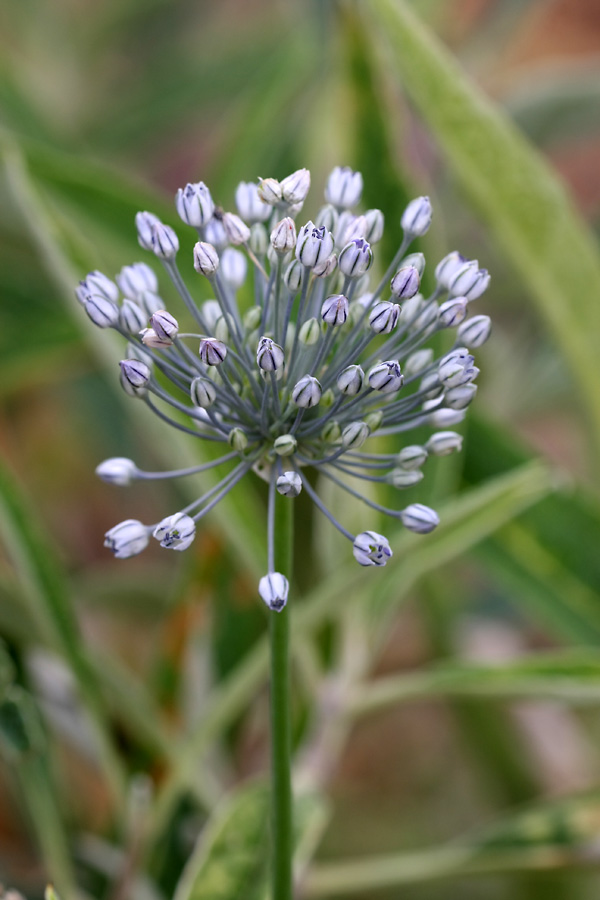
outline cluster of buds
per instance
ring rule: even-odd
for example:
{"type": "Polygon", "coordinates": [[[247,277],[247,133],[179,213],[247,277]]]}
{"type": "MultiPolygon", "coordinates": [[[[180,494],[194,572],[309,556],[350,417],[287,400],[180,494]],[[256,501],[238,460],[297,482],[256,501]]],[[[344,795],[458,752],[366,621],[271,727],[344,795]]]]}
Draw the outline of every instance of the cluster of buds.
{"type": "Polygon", "coordinates": [[[148,211],[135,216],[140,246],[157,256],[186,309],[193,328],[185,334],[159,294],[157,274],[143,262],[124,267],[113,281],[98,271],[90,273],[77,287],[77,297],[96,326],[118,330],[129,342],[120,375],[123,389],[176,429],[223,446],[223,454],[215,460],[187,469],[160,473],[140,471],[131,459],[109,459],[99,465],[96,473],[107,482],[124,486],[138,479],[172,478],[227,465],[228,471],[217,485],[180,511],[151,526],[130,518],[108,531],[105,544],[121,559],[140,553],[153,537],[164,547],[183,551],[192,543],[198,521],[252,470],[269,482],[268,573],[260,582],[259,593],[272,610],[281,610],[288,599],[286,576],[274,571],[275,492],[292,499],[305,490],[317,507],[352,544],[354,557],[361,566],[384,566],[392,554],[387,538],[371,529],[354,535],[333,517],[306,476],[310,467],[375,510],[400,521],[410,531],[425,535],[439,524],[435,510],[416,502],[398,510],[381,506],[356,488],[365,482],[385,482],[401,490],[419,483],[428,457],[445,455],[461,449],[461,435],[449,429],[461,422],[476,391],[477,370],[472,352],[490,336],[490,319],[483,315],[469,316],[469,305],[487,289],[490,275],[475,262],[453,251],[436,266],[434,292],[426,298],[419,290],[426,261],[421,253],[408,253],[412,241],[428,231],[433,213],[428,197],[415,198],[402,214],[398,251],[378,282],[370,284],[374,246],[384,233],[382,211],[352,212],[362,196],[362,175],[347,168],[335,168],[328,179],[324,205],[311,222],[295,225],[310,187],[310,173],[303,168],[279,182],[272,177],[238,185],[235,195],[238,214],[217,208],[205,183],[189,184],[177,192],[175,204],[181,220],[198,232],[192,263],[213,296],[198,305],[187,288],[176,262],[179,244],[175,231],[148,211]],[[363,452],[367,440],[404,433],[419,425],[434,429],[424,444],[409,444],[396,453],[363,452]],[[453,333],[452,345],[440,359],[424,344],[440,331],[453,333]],[[238,297],[251,262],[255,305],[243,304],[238,297]]]}

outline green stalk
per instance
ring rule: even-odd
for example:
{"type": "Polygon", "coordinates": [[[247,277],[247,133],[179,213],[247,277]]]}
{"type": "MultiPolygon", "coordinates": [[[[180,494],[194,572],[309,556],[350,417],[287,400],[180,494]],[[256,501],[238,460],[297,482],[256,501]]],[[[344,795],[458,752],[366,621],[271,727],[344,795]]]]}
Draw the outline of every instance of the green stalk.
{"type": "MultiPolygon", "coordinates": [[[[289,632],[290,612],[287,606],[280,612],[271,612],[270,617],[271,698],[271,757],[272,779],[271,802],[271,860],[272,900],[292,900],[293,804],[291,781],[290,671],[289,652],[289,632]]],[[[276,494],[275,568],[290,580],[292,563],[293,523],[293,502],[276,494]]]]}

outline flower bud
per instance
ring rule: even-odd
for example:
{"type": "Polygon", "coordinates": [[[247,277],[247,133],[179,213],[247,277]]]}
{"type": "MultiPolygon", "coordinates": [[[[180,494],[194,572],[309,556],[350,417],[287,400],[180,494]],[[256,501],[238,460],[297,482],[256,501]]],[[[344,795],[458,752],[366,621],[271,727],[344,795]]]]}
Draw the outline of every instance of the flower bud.
{"type": "Polygon", "coordinates": [[[94,270],[86,275],[86,278],[80,283],[81,293],[76,292],[78,298],[82,303],[87,299],[87,295],[91,295],[109,300],[116,303],[119,297],[119,290],[116,283],[98,270],[94,270]]]}
{"type": "Polygon", "coordinates": [[[273,229],[270,236],[270,244],[277,254],[284,255],[294,249],[297,239],[295,224],[293,220],[289,217],[285,217],[273,229]]]}
{"type": "Polygon", "coordinates": [[[433,362],[434,354],[432,348],[424,348],[426,349],[417,350],[409,356],[405,362],[404,367],[405,374],[409,376],[415,375],[420,373],[428,367],[433,362]]]}
{"type": "Polygon", "coordinates": [[[128,519],[115,526],[105,533],[104,546],[111,550],[118,559],[130,558],[142,552],[149,543],[149,529],[138,520],[128,519]]]}
{"type": "Polygon", "coordinates": [[[463,436],[453,431],[441,431],[432,435],[427,441],[425,446],[428,452],[436,456],[445,456],[462,449],[463,436]]]}
{"type": "Polygon", "coordinates": [[[241,182],[236,188],[235,197],[236,206],[241,217],[247,224],[252,224],[266,221],[269,217],[271,213],[271,209],[269,205],[262,200],[259,194],[258,186],[254,183],[241,182]]]}
{"type": "Polygon", "coordinates": [[[126,458],[112,458],[105,460],[96,467],[95,472],[98,477],[105,482],[120,486],[129,486],[136,476],[138,471],[136,464],[131,460],[126,458]]]}
{"type": "Polygon", "coordinates": [[[225,344],[215,338],[204,338],[200,340],[199,355],[202,362],[210,366],[218,366],[223,363],[227,355],[227,348],[225,344]]]}
{"type": "Polygon", "coordinates": [[[294,471],[286,471],[278,477],[276,483],[276,489],[280,495],[294,498],[300,494],[302,489],[302,481],[300,475],[294,471]]]}
{"type": "Polygon", "coordinates": [[[244,244],[250,239],[250,230],[240,217],[233,213],[225,212],[222,218],[222,224],[229,243],[236,245],[244,244]]]}
{"type": "Polygon", "coordinates": [[[360,365],[350,365],[341,372],[337,379],[337,386],[340,392],[348,396],[354,396],[358,394],[362,388],[364,380],[364,372],[360,365]]]}
{"type": "Polygon", "coordinates": [[[445,328],[457,327],[464,319],[466,315],[468,300],[464,297],[456,297],[441,304],[439,308],[438,319],[439,324],[445,328]]]}
{"type": "Polygon", "coordinates": [[[330,444],[335,444],[341,439],[341,428],[339,424],[336,420],[331,420],[323,426],[320,435],[324,442],[330,444]]]}
{"type": "Polygon", "coordinates": [[[119,363],[124,379],[135,389],[144,387],[149,383],[151,376],[151,369],[143,362],[136,359],[126,359],[119,363]]]}
{"type": "Polygon", "coordinates": [[[418,469],[408,470],[405,468],[394,468],[389,474],[387,478],[388,482],[397,489],[405,489],[413,486],[423,479],[423,472],[418,469]]]}
{"type": "Polygon", "coordinates": [[[212,244],[205,242],[196,242],[193,253],[194,257],[194,267],[197,272],[202,274],[209,278],[215,274],[219,267],[219,257],[215,248],[212,244]]]}
{"type": "Polygon", "coordinates": [[[119,307],[113,302],[105,298],[98,295],[89,295],[84,303],[84,308],[87,314],[94,324],[101,328],[115,327],[119,320],[119,307]]]}
{"type": "Polygon", "coordinates": [[[384,230],[384,215],[382,211],[378,209],[370,209],[365,213],[366,227],[365,237],[371,245],[378,242],[382,238],[384,230]]]}
{"type": "Polygon", "coordinates": [[[152,230],[154,226],[161,224],[160,219],[155,215],[149,212],[144,211],[136,213],[135,222],[138,235],[138,242],[142,248],[151,251],[153,250],[152,235],[152,230]]]}
{"type": "Polygon", "coordinates": [[[244,451],[248,445],[248,439],[244,431],[238,427],[232,428],[227,437],[228,443],[235,451],[240,453],[244,451]]]}
{"type": "Polygon", "coordinates": [[[325,201],[338,208],[345,209],[350,208],[358,204],[361,198],[363,186],[363,180],[360,172],[355,172],[348,167],[335,167],[329,176],[325,191],[325,201]]]}
{"type": "Polygon", "coordinates": [[[165,304],[162,298],[158,295],[150,291],[144,291],[137,299],[137,301],[143,308],[149,317],[155,312],[161,309],[163,309],[165,304]]]}
{"type": "Polygon", "coordinates": [[[436,512],[432,509],[422,504],[415,503],[408,506],[399,514],[403,525],[410,531],[420,534],[431,533],[439,524],[439,518],[436,512]]]}
{"type": "Polygon", "coordinates": [[[130,334],[137,334],[146,325],[147,319],[146,313],[138,304],[131,300],[125,299],[119,312],[119,325],[124,331],[130,334]]]}
{"type": "Polygon", "coordinates": [[[203,182],[193,183],[188,183],[185,188],[179,188],[175,198],[177,213],[185,224],[198,228],[207,224],[213,216],[215,206],[209,190],[203,182]]]}
{"type": "Polygon", "coordinates": [[[225,281],[232,289],[237,290],[242,286],[245,280],[247,271],[247,260],[245,254],[228,246],[223,252],[220,259],[220,271],[225,281]]]}
{"type": "Polygon", "coordinates": [[[465,410],[452,409],[445,407],[437,409],[428,416],[428,421],[433,427],[440,428],[444,428],[458,424],[464,420],[466,414],[465,410]]]}
{"type": "Polygon", "coordinates": [[[459,270],[469,261],[464,256],[457,251],[452,251],[441,260],[436,267],[435,272],[435,277],[439,286],[448,289],[459,270]]]}
{"type": "Polygon", "coordinates": [[[165,260],[174,259],[179,249],[179,242],[176,234],[174,230],[168,226],[161,223],[159,223],[152,226],[152,250],[157,257],[165,260]]]}
{"type": "Polygon", "coordinates": [[[140,387],[134,387],[127,379],[121,370],[119,377],[121,386],[125,393],[130,397],[138,399],[144,398],[148,392],[147,387],[144,385],[140,387]]]}
{"type": "Polygon", "coordinates": [[[466,347],[476,349],[483,345],[489,338],[491,331],[491,320],[489,316],[483,315],[479,315],[465,320],[460,326],[457,332],[457,340],[463,343],[466,347]]]}
{"type": "Polygon", "coordinates": [[[404,383],[404,379],[398,361],[391,360],[382,362],[374,366],[368,373],[368,383],[373,389],[386,393],[392,393],[400,389],[404,383]]]}
{"type": "Polygon", "coordinates": [[[318,277],[326,277],[332,274],[335,270],[338,263],[338,259],[335,252],[322,262],[315,266],[313,270],[314,275],[318,277]]]}
{"type": "Polygon", "coordinates": [[[221,305],[214,299],[206,300],[202,305],[201,310],[202,317],[207,328],[213,334],[218,320],[222,315],[221,305]]]}
{"type": "Polygon", "coordinates": [[[166,341],[172,341],[177,335],[179,328],[178,322],[173,315],[164,309],[154,313],[150,319],[150,324],[158,336],[166,341]]]}
{"type": "Polygon", "coordinates": [[[261,200],[270,206],[275,206],[281,203],[283,198],[281,184],[275,178],[267,178],[265,179],[259,178],[258,189],[258,193],[261,200]]]}
{"type": "Polygon", "coordinates": [[[190,394],[192,402],[195,406],[206,409],[212,406],[216,400],[217,394],[215,386],[211,380],[202,376],[199,376],[193,379],[190,388],[190,394]]]}
{"type": "Polygon", "coordinates": [[[464,263],[457,270],[449,281],[448,286],[449,293],[454,296],[466,296],[470,290],[476,287],[481,279],[480,271],[477,260],[472,260],[464,263]]]}
{"type": "Polygon", "coordinates": [[[194,519],[182,512],[178,512],[162,520],[156,527],[153,532],[153,537],[160,542],[162,547],[179,551],[182,551],[188,548],[194,540],[196,527],[194,519]]]}
{"type": "Polygon", "coordinates": [[[148,327],[139,332],[143,344],[148,347],[155,349],[162,349],[172,346],[172,341],[168,338],[160,337],[153,328],[148,327]]]}
{"type": "Polygon", "coordinates": [[[342,247],[354,240],[365,240],[367,229],[367,221],[364,215],[355,216],[348,212],[342,214],[338,222],[338,233],[336,236],[336,243],[341,244],[342,247]]]}
{"type": "Polygon", "coordinates": [[[294,258],[287,268],[284,275],[284,280],[288,290],[292,293],[296,293],[301,287],[304,270],[302,264],[294,258]]]}
{"type": "Polygon", "coordinates": [[[404,266],[397,271],[393,277],[390,284],[391,292],[399,299],[409,299],[416,295],[419,289],[420,281],[420,274],[415,266],[404,266]]]}
{"type": "Polygon", "coordinates": [[[401,263],[401,266],[412,266],[416,268],[421,278],[426,266],[426,260],[424,254],[420,252],[415,252],[404,257],[401,263]]]}
{"type": "Polygon", "coordinates": [[[288,580],[280,573],[276,572],[272,572],[260,579],[258,591],[261,597],[268,607],[273,611],[279,612],[285,607],[288,598],[289,586],[288,580]]]}
{"type": "MultiPolygon", "coordinates": [[[[267,232],[265,226],[259,222],[252,225],[250,230],[249,249],[256,255],[260,257],[264,256],[266,254],[269,247],[267,232]]],[[[268,206],[267,209],[271,210],[268,206]]]]}
{"type": "Polygon", "coordinates": [[[477,391],[477,386],[474,384],[464,384],[464,385],[447,390],[445,394],[445,403],[450,409],[459,410],[465,409],[472,401],[477,391]]]}
{"type": "Polygon", "coordinates": [[[127,345],[127,358],[132,359],[136,359],[143,362],[151,369],[153,365],[153,360],[152,355],[144,351],[137,342],[129,342],[127,345]]]}
{"type": "Polygon", "coordinates": [[[424,331],[437,323],[439,312],[439,306],[433,301],[426,301],[422,306],[422,310],[415,320],[410,325],[410,330],[413,332],[424,331]]]}
{"type": "Polygon", "coordinates": [[[147,264],[139,262],[128,266],[124,266],[116,277],[117,284],[125,297],[131,298],[139,301],[143,296],[146,291],[155,292],[158,290],[158,281],[155,272],[147,264]]]}
{"type": "Polygon", "coordinates": [[[370,432],[368,425],[363,421],[359,420],[351,423],[344,427],[341,434],[342,445],[346,450],[359,448],[368,439],[370,432]]]}
{"type": "Polygon", "coordinates": [[[289,456],[293,454],[297,448],[297,439],[291,434],[285,434],[276,438],[273,445],[274,452],[279,456],[289,456]]]}
{"type": "Polygon", "coordinates": [[[339,268],[343,274],[349,277],[360,277],[372,266],[373,256],[369,243],[363,239],[354,239],[347,243],[340,253],[338,261],[339,268]]]}
{"type": "Polygon", "coordinates": [[[324,226],[326,230],[335,234],[338,221],[338,213],[334,206],[326,205],[320,209],[315,220],[315,225],[318,227],[324,226]]]}
{"type": "Polygon", "coordinates": [[[231,331],[232,317],[228,315],[222,315],[216,320],[214,332],[214,337],[218,340],[225,343],[229,340],[231,331]]]}
{"type": "Polygon", "coordinates": [[[264,336],[260,338],[257,351],[257,363],[260,369],[266,372],[275,372],[283,368],[284,364],[284,352],[282,347],[269,338],[264,336]]]}
{"type": "Polygon", "coordinates": [[[377,302],[370,312],[368,319],[370,328],[377,334],[387,334],[394,330],[397,326],[401,310],[401,307],[397,304],[386,301],[377,302]]]}
{"type": "Polygon", "coordinates": [[[295,254],[297,259],[307,268],[313,268],[325,260],[332,254],[334,247],[334,243],[333,236],[322,226],[317,228],[310,220],[301,230],[297,240],[295,254]]]}
{"type": "Polygon", "coordinates": [[[321,307],[321,316],[324,322],[332,327],[342,325],[347,321],[349,306],[347,298],[341,294],[337,294],[326,298],[321,307]]]}
{"type": "Polygon", "coordinates": [[[384,566],[393,555],[387,539],[383,536],[373,531],[365,531],[356,536],[353,543],[353,554],[358,563],[363,566],[384,566]]]}
{"type": "Polygon", "coordinates": [[[401,218],[401,225],[405,233],[409,235],[418,237],[424,235],[429,229],[432,218],[432,208],[431,203],[428,197],[424,196],[415,199],[410,202],[406,208],[401,218]]]}
{"type": "Polygon", "coordinates": [[[244,329],[249,333],[253,332],[260,324],[262,317],[262,308],[258,306],[251,307],[244,313],[243,322],[244,329]]]}
{"type": "Polygon", "coordinates": [[[205,242],[212,244],[218,252],[222,252],[228,244],[229,240],[223,224],[222,220],[213,216],[213,217],[207,224],[204,229],[204,236],[205,242]]]}
{"type": "Polygon", "coordinates": [[[322,388],[318,380],[314,377],[309,375],[304,375],[296,384],[293,389],[291,394],[293,402],[301,408],[310,408],[316,405],[320,402],[322,394],[322,388]]]}
{"type": "Polygon", "coordinates": [[[425,463],[428,457],[428,453],[425,447],[418,445],[408,445],[401,450],[396,457],[398,465],[402,468],[408,470],[418,469],[425,463]]]}
{"type": "Polygon", "coordinates": [[[380,409],[375,411],[371,412],[364,416],[364,421],[367,425],[371,434],[377,431],[381,424],[383,420],[383,413],[380,409]]]}
{"type": "Polygon", "coordinates": [[[296,171],[282,180],[280,184],[283,199],[286,203],[293,204],[301,203],[306,199],[310,186],[310,173],[308,169],[303,168],[296,171]]]}

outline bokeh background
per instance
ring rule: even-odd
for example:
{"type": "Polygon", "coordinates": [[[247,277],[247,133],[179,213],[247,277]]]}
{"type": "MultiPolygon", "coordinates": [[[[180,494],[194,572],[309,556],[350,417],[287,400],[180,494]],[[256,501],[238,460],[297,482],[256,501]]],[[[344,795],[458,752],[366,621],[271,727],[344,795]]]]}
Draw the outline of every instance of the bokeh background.
{"type": "MultiPolygon", "coordinates": [[[[398,543],[399,560],[384,589],[356,578],[352,563],[303,501],[298,504],[297,583],[308,610],[298,649],[294,722],[301,776],[317,749],[336,761],[305,827],[308,896],[329,896],[326,877],[343,886],[335,896],[375,897],[368,878],[361,893],[346,862],[388,853],[394,873],[377,890],[382,899],[593,900],[600,888],[600,748],[600,512],[597,475],[600,446],[600,261],[600,7],[595,0],[427,0],[416,3],[261,0],[206,2],[151,0],[9,0],[0,5],[0,320],[1,472],[0,637],[0,882],[34,898],[51,876],[68,899],[76,879],[83,896],[148,900],[171,896],[195,841],[224,792],[265,771],[268,715],[263,643],[265,616],[256,599],[256,578],[263,570],[264,491],[252,482],[205,523],[193,550],[176,559],[155,549],[123,564],[102,548],[103,531],[130,515],[152,522],[181,505],[184,488],[155,485],[119,491],[96,481],[93,468],[106,456],[131,456],[145,468],[161,468],[194,452],[152,422],[118,387],[119,342],[93,328],[74,299],[71,287],[93,267],[112,274],[143,255],[135,241],[134,212],[149,208],[177,227],[171,196],[187,181],[205,180],[220,203],[232,209],[235,183],[310,167],[314,187],[306,209],[311,215],[332,165],[347,164],[364,172],[366,207],[381,207],[388,223],[379,255],[388,260],[397,246],[399,216],[408,199],[425,192],[433,198],[435,222],[422,244],[430,269],[455,247],[492,271],[492,286],[476,306],[494,319],[493,339],[477,354],[482,386],[466,426],[466,452],[434,467],[417,499],[448,509],[449,530],[430,543],[398,543]],[[387,701],[364,693],[364,682],[399,677],[387,701]]],[[[253,859],[264,857],[264,834],[257,829],[253,859]]]]}

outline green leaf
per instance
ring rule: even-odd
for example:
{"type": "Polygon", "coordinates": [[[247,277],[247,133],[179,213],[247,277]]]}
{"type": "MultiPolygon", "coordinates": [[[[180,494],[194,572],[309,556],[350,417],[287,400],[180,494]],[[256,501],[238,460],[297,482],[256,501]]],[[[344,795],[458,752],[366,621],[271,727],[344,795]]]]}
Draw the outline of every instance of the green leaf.
{"type": "Polygon", "coordinates": [[[29,753],[40,753],[45,745],[43,733],[36,706],[30,695],[18,685],[11,685],[4,692],[0,705],[0,748],[5,754],[8,759],[17,760],[29,753]]]}
{"type": "Polygon", "coordinates": [[[577,142],[596,136],[600,130],[600,71],[596,68],[575,66],[571,69],[561,65],[554,70],[545,65],[531,67],[521,72],[519,82],[505,99],[506,108],[519,126],[536,144],[543,146],[562,143],[577,142]]]}
{"type": "Polygon", "coordinates": [[[452,169],[478,208],[496,240],[536,300],[570,366],[588,416],[597,452],[600,448],[600,393],[597,389],[599,373],[597,348],[600,332],[600,258],[592,238],[575,211],[559,179],[505,115],[467,77],[451,54],[427,29],[402,0],[374,0],[369,6],[368,20],[391,49],[390,64],[397,71],[406,90],[437,139],[452,169]]]}

